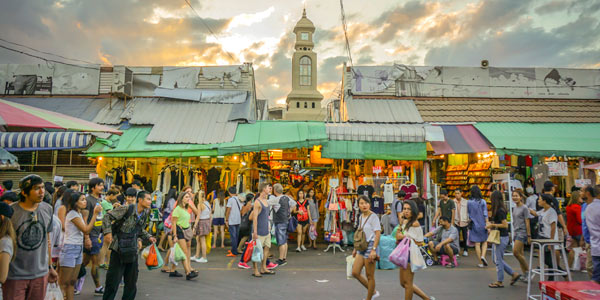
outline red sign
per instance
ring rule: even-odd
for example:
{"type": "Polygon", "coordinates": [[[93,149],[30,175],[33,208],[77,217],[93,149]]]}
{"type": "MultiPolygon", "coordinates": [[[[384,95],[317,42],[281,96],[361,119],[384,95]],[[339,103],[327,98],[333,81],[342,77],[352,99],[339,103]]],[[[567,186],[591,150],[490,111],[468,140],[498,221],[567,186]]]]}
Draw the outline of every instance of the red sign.
{"type": "Polygon", "coordinates": [[[374,174],[378,174],[382,173],[382,167],[380,166],[374,166],[373,168],[373,172],[374,174]]]}
{"type": "Polygon", "coordinates": [[[393,172],[396,173],[402,173],[402,166],[393,166],[393,172]]]}

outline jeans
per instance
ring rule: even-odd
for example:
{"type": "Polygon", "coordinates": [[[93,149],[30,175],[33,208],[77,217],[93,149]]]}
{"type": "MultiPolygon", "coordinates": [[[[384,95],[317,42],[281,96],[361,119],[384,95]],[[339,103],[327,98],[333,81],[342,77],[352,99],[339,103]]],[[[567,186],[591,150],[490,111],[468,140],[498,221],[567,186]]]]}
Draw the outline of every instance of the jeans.
{"type": "Polygon", "coordinates": [[[504,272],[512,276],[514,272],[510,266],[503,260],[504,253],[509,241],[509,237],[507,236],[500,237],[500,244],[493,244],[494,262],[496,265],[497,277],[497,281],[503,282],[504,278],[504,272]]]}
{"type": "Polygon", "coordinates": [[[591,279],[597,283],[600,283],[600,256],[592,256],[593,266],[593,270],[592,277],[591,279]]]}
{"type": "MultiPolygon", "coordinates": [[[[459,239],[461,234],[462,235],[462,239],[460,239],[460,245],[463,249],[463,251],[468,251],[467,243],[468,231],[468,226],[462,227],[456,226],[459,232],[459,239]]],[[[456,254],[458,254],[457,252],[456,254]]]]}
{"type": "Polygon", "coordinates": [[[136,298],[137,289],[136,285],[138,277],[138,267],[137,254],[134,262],[125,264],[121,263],[120,254],[116,251],[111,251],[109,268],[106,274],[105,289],[102,300],[113,300],[117,293],[121,279],[123,277],[124,285],[122,300],[130,299],[132,300],[136,298]]]}
{"type": "Polygon", "coordinates": [[[239,225],[229,225],[229,229],[231,244],[231,253],[235,255],[239,254],[237,250],[239,241],[239,226],[241,225],[237,224],[239,225]]]}

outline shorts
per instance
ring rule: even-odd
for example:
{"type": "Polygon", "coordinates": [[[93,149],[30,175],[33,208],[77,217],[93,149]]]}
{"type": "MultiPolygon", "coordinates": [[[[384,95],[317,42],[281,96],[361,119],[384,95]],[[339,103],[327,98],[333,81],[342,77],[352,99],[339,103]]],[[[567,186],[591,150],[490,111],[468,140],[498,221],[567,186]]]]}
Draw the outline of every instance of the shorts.
{"type": "Polygon", "coordinates": [[[275,236],[277,241],[277,245],[281,246],[286,244],[288,239],[288,234],[287,230],[288,224],[286,223],[282,223],[278,224],[275,224],[275,236]]]}
{"type": "Polygon", "coordinates": [[[196,228],[196,236],[205,236],[209,234],[210,234],[211,230],[210,219],[200,219],[197,224],[195,230],[196,228]]]}
{"type": "MultiPolygon", "coordinates": [[[[455,255],[459,253],[459,249],[454,246],[455,245],[449,244],[452,250],[455,255]]],[[[439,253],[441,255],[448,255],[448,253],[446,253],[445,247],[441,247],[441,249],[439,253]]],[[[442,242],[434,242],[434,247],[438,247],[436,246],[442,242]]]]}
{"type": "Polygon", "coordinates": [[[225,219],[223,218],[214,218],[212,224],[212,225],[217,226],[221,226],[225,225],[225,219]]]}
{"type": "Polygon", "coordinates": [[[97,255],[99,254],[103,244],[103,238],[99,238],[99,236],[94,236],[90,235],[91,243],[92,241],[92,246],[89,250],[84,248],[83,251],[83,253],[90,255],[97,255]]]}
{"type": "Polygon", "coordinates": [[[298,221],[298,225],[304,226],[303,227],[308,225],[310,223],[307,219],[306,221],[298,221]]]}
{"type": "MultiPolygon", "coordinates": [[[[366,250],[364,251],[357,251],[357,253],[361,255],[365,258],[368,258],[373,248],[374,242],[375,241],[372,241],[368,243],[368,246],[366,250]]],[[[379,257],[380,253],[379,252],[379,248],[377,248],[376,251],[377,256],[379,257]]]]}
{"type": "Polygon", "coordinates": [[[176,232],[177,234],[177,239],[183,239],[187,241],[191,240],[188,238],[186,238],[186,235],[184,231],[189,230],[190,230],[190,227],[184,229],[180,227],[178,227],[176,232]]]}
{"type": "Polygon", "coordinates": [[[520,241],[524,243],[522,244],[527,244],[527,239],[528,241],[527,235],[523,233],[515,233],[515,235],[513,239],[515,241],[519,240],[520,241]]]}
{"type": "Polygon", "coordinates": [[[62,249],[59,258],[59,262],[60,266],[73,268],[77,265],[79,265],[82,263],[83,255],[83,245],[69,244],[65,244],[62,249]]]}
{"type": "Polygon", "coordinates": [[[269,234],[265,236],[258,236],[258,239],[261,243],[263,247],[271,248],[271,235],[269,234]]]}

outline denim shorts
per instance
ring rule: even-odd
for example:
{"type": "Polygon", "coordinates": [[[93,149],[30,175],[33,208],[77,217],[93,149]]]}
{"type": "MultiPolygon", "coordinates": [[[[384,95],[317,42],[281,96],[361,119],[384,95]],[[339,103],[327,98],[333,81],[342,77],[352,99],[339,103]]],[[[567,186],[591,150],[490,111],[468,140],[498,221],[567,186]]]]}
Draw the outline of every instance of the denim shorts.
{"type": "Polygon", "coordinates": [[[213,224],[211,225],[218,226],[225,225],[225,219],[223,218],[214,218],[213,220],[213,224]]]}
{"type": "Polygon", "coordinates": [[[280,224],[275,224],[275,236],[277,241],[277,245],[282,246],[280,245],[284,245],[287,243],[288,235],[287,229],[288,225],[287,223],[278,223],[280,224]]]}
{"type": "Polygon", "coordinates": [[[103,237],[101,238],[98,236],[94,236],[90,235],[90,239],[92,244],[91,248],[89,250],[84,248],[84,253],[90,255],[95,255],[99,254],[103,244],[103,237]]]}
{"type": "Polygon", "coordinates": [[[61,250],[59,258],[59,262],[60,266],[68,267],[72,268],[82,263],[83,251],[83,245],[69,244],[65,244],[61,250]]]}
{"type": "Polygon", "coordinates": [[[524,243],[525,244],[527,244],[527,235],[525,234],[519,233],[515,233],[515,235],[513,239],[515,241],[519,240],[520,241],[524,243]]]}
{"type": "MultiPolygon", "coordinates": [[[[357,253],[361,255],[365,258],[368,258],[373,248],[374,242],[375,241],[372,241],[368,243],[368,246],[366,250],[364,251],[357,251],[357,253]]],[[[379,248],[377,248],[376,251],[377,256],[379,256],[379,248]]]]}

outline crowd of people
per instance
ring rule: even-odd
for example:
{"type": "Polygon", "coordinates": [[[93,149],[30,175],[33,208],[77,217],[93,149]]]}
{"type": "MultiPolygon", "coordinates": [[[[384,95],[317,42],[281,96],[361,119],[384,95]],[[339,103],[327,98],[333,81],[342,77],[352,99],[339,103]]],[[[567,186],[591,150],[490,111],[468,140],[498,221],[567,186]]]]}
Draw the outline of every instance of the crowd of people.
{"type": "MultiPolygon", "coordinates": [[[[314,190],[299,190],[294,196],[280,184],[260,184],[256,192],[238,195],[234,187],[216,193],[210,200],[202,190],[194,194],[191,187],[185,187],[179,192],[172,188],[157,208],[162,218],[156,238],[147,231],[153,200],[138,180],[125,190],[112,186],[107,189],[102,179],[94,178],[89,181],[87,194],[81,193],[77,182],[49,185],[36,175],[29,175],[20,180],[18,193],[12,191],[12,182],[2,182],[5,191],[0,197],[0,280],[3,299],[43,299],[49,283],[57,283],[66,299],[71,299],[82,290],[87,265],[94,284],[94,293],[106,299],[114,299],[120,285],[124,286],[123,299],[134,299],[137,291],[138,255],[143,246],[156,243],[164,255],[165,264],[160,271],[173,278],[182,277],[190,281],[199,275],[190,262],[207,263],[210,249],[218,247],[225,248],[225,232],[229,234],[230,248],[225,255],[239,258],[238,268],[252,269],[251,276],[258,278],[275,274],[275,269],[287,264],[288,238],[292,232],[296,235],[296,252],[303,252],[316,247],[316,238],[310,234],[318,223],[320,216],[314,190]],[[245,253],[254,245],[262,247],[262,259],[250,261],[245,253]],[[181,260],[183,272],[169,258],[176,247],[186,256],[181,260]],[[107,269],[104,283],[99,275],[101,268],[107,269]]],[[[419,247],[418,259],[422,258],[421,252],[430,253],[434,264],[442,263],[449,268],[457,267],[456,257],[469,255],[470,248],[474,248],[479,268],[487,268],[486,249],[491,244],[497,277],[489,288],[504,288],[504,272],[510,276],[510,285],[529,279],[529,267],[523,252],[532,239],[565,240],[569,248],[582,247],[588,252],[587,267],[592,280],[600,283],[600,186],[588,186],[580,191],[574,191],[563,213],[554,195],[555,186],[546,181],[543,194],[537,195],[530,189],[512,191],[513,254],[522,272],[514,271],[505,261],[504,254],[511,237],[503,193],[499,191],[492,192],[490,212],[478,186],[471,187],[469,199],[463,198],[461,189],[454,191],[455,199],[449,199],[447,191],[442,190],[440,202],[433,218],[435,229],[425,234],[423,202],[416,199],[406,200],[402,190],[389,208],[395,241],[409,240],[419,247]]],[[[362,194],[357,200],[360,213],[355,231],[352,274],[367,290],[367,300],[380,297],[375,284],[376,261],[380,259],[380,239],[382,235],[382,220],[371,208],[371,200],[362,194]]],[[[399,269],[400,283],[405,292],[405,299],[412,299],[414,293],[423,299],[434,299],[414,284],[415,268],[411,266],[412,255],[407,264],[399,269]]],[[[546,253],[546,264],[551,268],[562,268],[553,264],[550,253],[546,253]]],[[[575,259],[569,254],[569,263],[575,259]]]]}

